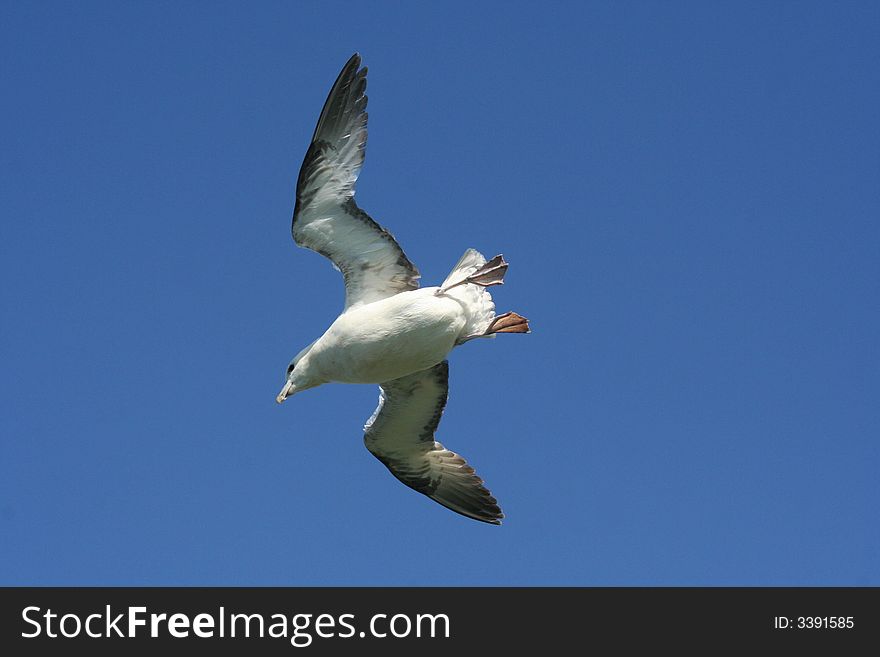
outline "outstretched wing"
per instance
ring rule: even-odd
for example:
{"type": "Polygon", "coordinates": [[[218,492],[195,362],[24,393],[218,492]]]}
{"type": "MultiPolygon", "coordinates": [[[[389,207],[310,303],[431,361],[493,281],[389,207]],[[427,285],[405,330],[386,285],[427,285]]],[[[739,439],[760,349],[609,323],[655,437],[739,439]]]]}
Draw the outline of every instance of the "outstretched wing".
{"type": "Polygon", "coordinates": [[[329,258],[343,274],[346,291],[346,308],[378,300],[401,292],[418,288],[419,273],[390,233],[379,225],[357,206],[353,199],[355,183],[364,160],[367,126],[366,67],[360,68],[360,55],[354,54],[340,73],[326,101],[298,177],[296,202],[292,224],[292,234],[297,244],[315,251],[329,258]]]}
{"type": "Polygon", "coordinates": [[[496,500],[484,486],[483,482],[461,456],[448,450],[433,439],[448,397],[448,362],[444,361],[434,367],[382,384],[379,405],[365,427],[365,443],[367,448],[403,483],[454,511],[471,518],[493,524],[500,524],[503,514],[496,500]]]}

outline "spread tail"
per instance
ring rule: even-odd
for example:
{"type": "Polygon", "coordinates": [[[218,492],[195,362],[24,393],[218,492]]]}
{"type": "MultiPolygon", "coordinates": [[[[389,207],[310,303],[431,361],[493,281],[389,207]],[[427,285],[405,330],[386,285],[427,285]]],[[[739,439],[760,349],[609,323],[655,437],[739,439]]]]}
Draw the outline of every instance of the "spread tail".
{"type": "Polygon", "coordinates": [[[502,255],[497,255],[487,262],[484,257],[473,249],[469,249],[441,286],[440,293],[444,293],[451,289],[464,284],[469,283],[484,287],[503,284],[503,279],[509,264],[505,262],[502,255]]]}
{"type": "Polygon", "coordinates": [[[476,249],[468,249],[439,288],[437,294],[447,294],[461,302],[465,308],[468,315],[468,321],[458,341],[459,344],[478,337],[493,337],[497,333],[529,333],[528,320],[515,313],[506,313],[496,317],[494,303],[487,287],[503,284],[503,279],[508,267],[502,256],[498,255],[488,261],[476,249]]]}

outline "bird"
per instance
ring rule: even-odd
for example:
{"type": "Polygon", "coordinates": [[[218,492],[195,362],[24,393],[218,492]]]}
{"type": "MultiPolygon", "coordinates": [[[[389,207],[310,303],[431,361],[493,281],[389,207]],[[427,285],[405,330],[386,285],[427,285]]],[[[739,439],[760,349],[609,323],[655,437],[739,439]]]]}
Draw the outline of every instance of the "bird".
{"type": "Polygon", "coordinates": [[[440,286],[419,288],[420,273],[392,235],[354,202],[355,185],[364,161],[367,136],[366,67],[362,67],[360,54],[354,53],[342,68],[325,102],[298,175],[291,231],[296,244],[325,256],[342,273],[345,287],[345,308],[320,337],[300,351],[288,364],[283,387],[275,400],[280,403],[299,392],[331,382],[379,385],[379,405],[364,426],[364,445],[401,482],[451,510],[479,521],[499,526],[504,515],[495,498],[463,457],[445,448],[435,435],[448,398],[449,365],[447,357],[452,348],[478,338],[491,338],[500,333],[530,333],[529,320],[513,311],[497,315],[488,287],[502,284],[508,265],[501,254],[488,260],[475,249],[469,247],[440,286]]]}

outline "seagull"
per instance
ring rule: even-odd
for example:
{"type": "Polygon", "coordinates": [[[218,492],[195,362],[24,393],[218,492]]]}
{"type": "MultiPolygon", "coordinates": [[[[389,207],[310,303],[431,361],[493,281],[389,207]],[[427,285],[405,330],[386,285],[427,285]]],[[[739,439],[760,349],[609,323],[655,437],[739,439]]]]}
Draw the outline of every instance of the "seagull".
{"type": "Polygon", "coordinates": [[[448,353],[455,347],[476,338],[490,338],[501,333],[530,333],[528,320],[513,311],[498,315],[487,287],[502,284],[508,265],[500,254],[487,261],[476,249],[467,250],[440,286],[419,288],[419,272],[391,234],[354,203],[354,187],[364,161],[367,132],[366,66],[362,68],[360,55],[355,53],[343,67],[324,105],[298,177],[291,233],[296,244],[326,256],[343,275],[345,287],[345,308],[323,335],[299,352],[287,366],[284,386],[275,400],[280,404],[295,393],[331,382],[380,385],[379,405],[364,426],[366,447],[401,482],[451,510],[475,520],[498,525],[504,516],[496,500],[464,459],[434,439],[448,396],[448,353]]]}

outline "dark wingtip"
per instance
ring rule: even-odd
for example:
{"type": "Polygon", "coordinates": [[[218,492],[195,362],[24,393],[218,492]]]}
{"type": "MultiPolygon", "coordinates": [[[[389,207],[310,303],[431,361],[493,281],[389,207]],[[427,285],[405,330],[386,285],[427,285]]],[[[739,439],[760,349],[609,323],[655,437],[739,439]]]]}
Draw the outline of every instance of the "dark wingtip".
{"type": "Polygon", "coordinates": [[[445,495],[428,494],[426,495],[441,505],[463,516],[486,524],[501,525],[505,516],[496,499],[482,484],[482,479],[474,475],[479,484],[477,491],[484,494],[485,498],[474,504],[473,499],[469,502],[463,500],[453,491],[447,491],[445,495]]]}
{"type": "Polygon", "coordinates": [[[502,521],[505,517],[503,513],[497,506],[497,516],[494,512],[492,516],[485,516],[481,517],[471,516],[471,517],[484,523],[498,526],[502,525],[502,521]]]}

